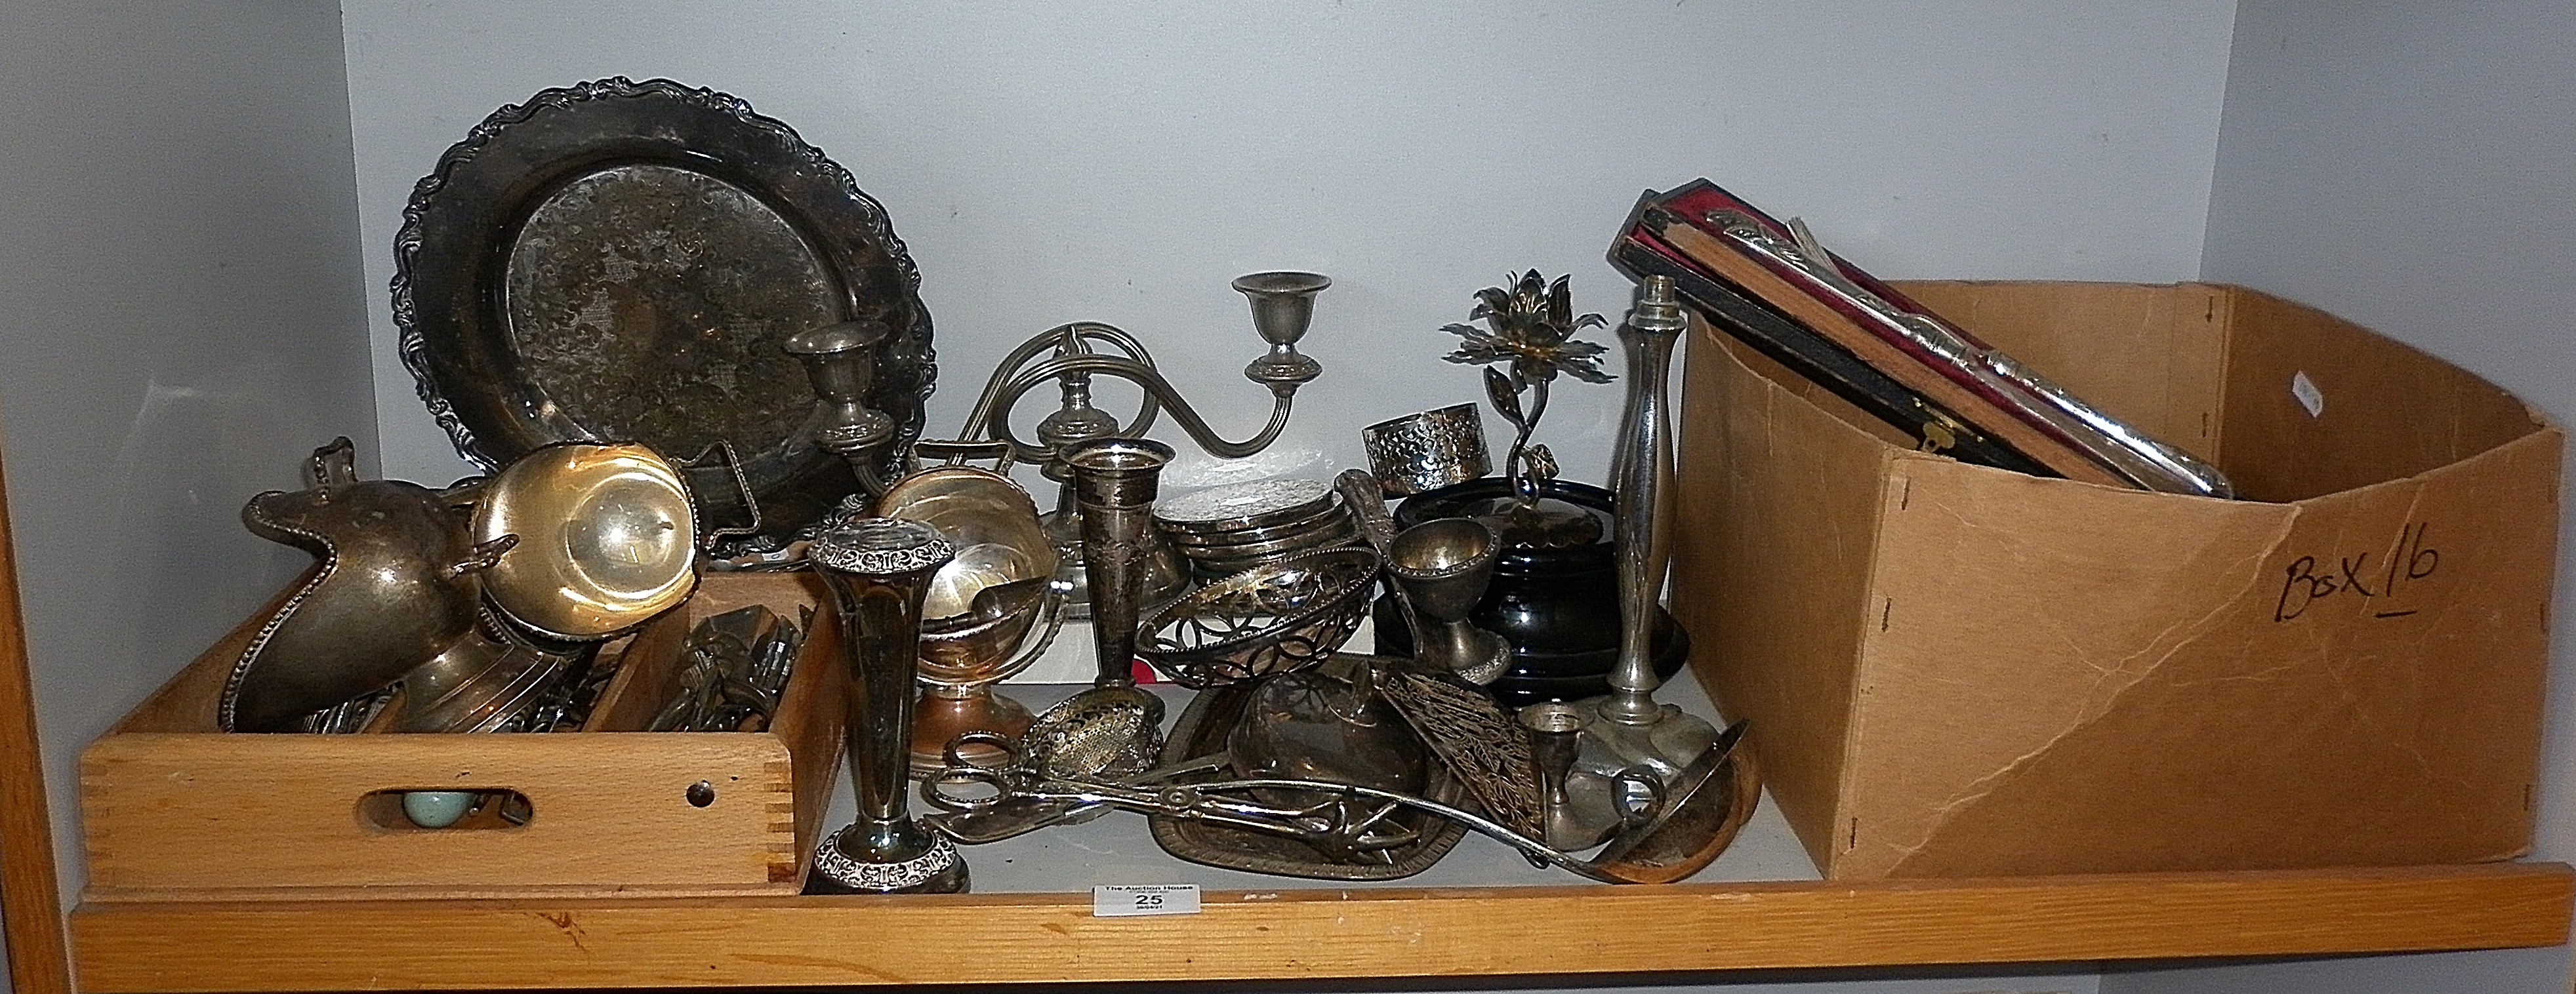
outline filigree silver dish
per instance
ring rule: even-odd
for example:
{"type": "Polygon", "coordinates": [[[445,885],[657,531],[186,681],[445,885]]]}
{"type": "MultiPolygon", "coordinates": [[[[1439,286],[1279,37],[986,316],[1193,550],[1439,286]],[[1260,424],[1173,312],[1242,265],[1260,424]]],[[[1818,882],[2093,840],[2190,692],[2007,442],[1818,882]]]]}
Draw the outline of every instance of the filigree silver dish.
{"type": "Polygon", "coordinates": [[[1353,547],[1308,552],[1263,565],[1204,586],[1150,614],[1142,624],[1137,653],[1177,684],[1196,689],[1240,682],[1310,666],[1339,648],[1355,631],[1368,606],[1368,594],[1383,560],[1372,550],[1353,547]]]}
{"type": "MultiPolygon", "coordinates": [[[[856,320],[880,321],[893,332],[876,345],[868,405],[893,419],[898,443],[885,449],[887,473],[918,430],[935,375],[928,315],[917,296],[918,273],[881,209],[839,165],[736,97],[661,79],[636,83],[620,77],[546,90],[491,115],[446,152],[415,188],[396,239],[392,297],[403,359],[431,412],[466,459],[489,471],[545,444],[563,441],[633,440],[682,460],[726,440],[743,454],[743,470],[768,527],[747,544],[773,548],[858,487],[849,467],[811,440],[814,398],[784,339],[815,327],[856,320]]],[[[716,522],[747,521],[733,483],[713,469],[690,483],[716,522]]]]}

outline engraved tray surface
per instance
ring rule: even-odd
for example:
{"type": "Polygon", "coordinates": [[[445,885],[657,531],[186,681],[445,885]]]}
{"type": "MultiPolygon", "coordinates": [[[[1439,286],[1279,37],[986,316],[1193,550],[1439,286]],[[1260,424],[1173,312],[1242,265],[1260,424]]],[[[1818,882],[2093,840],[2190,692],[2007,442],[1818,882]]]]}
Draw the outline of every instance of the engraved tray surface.
{"type": "MultiPolygon", "coordinates": [[[[780,348],[782,339],[811,327],[857,319],[882,320],[894,333],[878,348],[869,404],[894,419],[899,433],[882,469],[892,471],[898,450],[918,436],[935,373],[929,316],[917,296],[918,273],[881,209],[839,165],[736,97],[663,79],[635,83],[621,77],[547,90],[493,114],[447,152],[414,190],[395,244],[397,271],[391,288],[402,356],[429,408],[464,457],[489,472],[550,441],[640,441],[671,459],[691,459],[719,440],[733,442],[767,522],[754,544],[777,544],[858,488],[846,465],[811,442],[816,401],[798,363],[780,348]]],[[[693,470],[690,484],[716,524],[738,524],[748,518],[722,468],[693,470]]]]}

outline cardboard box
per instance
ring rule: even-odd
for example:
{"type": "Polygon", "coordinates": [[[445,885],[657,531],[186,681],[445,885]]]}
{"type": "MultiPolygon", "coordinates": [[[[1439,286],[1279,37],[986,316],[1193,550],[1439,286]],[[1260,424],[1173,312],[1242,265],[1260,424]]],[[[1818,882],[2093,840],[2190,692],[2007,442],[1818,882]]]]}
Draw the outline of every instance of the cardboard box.
{"type": "Polygon", "coordinates": [[[1822,871],[1836,879],[2472,862],[2520,855],[2531,837],[2563,436],[2537,412],[2472,375],[2344,320],[2244,289],[2205,285],[1909,283],[1902,290],[2118,416],[2221,465],[2250,499],[2224,502],[2025,476],[1911,450],[1905,437],[1708,328],[1695,329],[1686,363],[1672,608],[1700,647],[1693,666],[1727,717],[1748,717],[1774,796],[1822,871]]]}
{"type": "Polygon", "coordinates": [[[214,705],[224,677],[265,612],[207,651],[81,754],[83,830],[90,878],[83,900],[309,899],[531,896],[677,896],[797,893],[839,770],[844,672],[828,599],[808,574],[713,574],[687,603],[650,623],[621,649],[625,661],[593,709],[590,731],[541,734],[227,734],[216,730],[214,705]],[[640,733],[670,695],[689,628],[701,618],[756,602],[794,620],[802,607],[822,603],[769,731],[754,733],[640,733]],[[401,815],[398,791],[413,789],[515,790],[531,801],[534,816],[515,826],[484,813],[446,829],[419,829],[401,815]]]}

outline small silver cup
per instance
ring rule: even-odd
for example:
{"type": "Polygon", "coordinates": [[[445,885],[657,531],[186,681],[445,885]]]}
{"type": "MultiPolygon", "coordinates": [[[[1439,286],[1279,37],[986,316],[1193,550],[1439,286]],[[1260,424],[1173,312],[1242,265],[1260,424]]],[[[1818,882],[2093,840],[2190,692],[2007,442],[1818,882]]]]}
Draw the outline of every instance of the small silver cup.
{"type": "Polygon", "coordinates": [[[1571,852],[1597,847],[1623,824],[1614,793],[1625,788],[1620,781],[1628,779],[1652,780],[1647,776],[1606,778],[1574,769],[1591,715],[1589,709],[1581,705],[1544,701],[1521,708],[1516,716],[1519,725],[1528,733],[1540,789],[1542,838],[1554,849],[1571,852]]]}
{"type": "Polygon", "coordinates": [[[1466,403],[1418,413],[1363,427],[1361,436],[1373,471],[1387,494],[1400,496],[1413,494],[1482,478],[1490,472],[1491,464],[1482,429],[1481,414],[1476,404],[1466,403]]]}

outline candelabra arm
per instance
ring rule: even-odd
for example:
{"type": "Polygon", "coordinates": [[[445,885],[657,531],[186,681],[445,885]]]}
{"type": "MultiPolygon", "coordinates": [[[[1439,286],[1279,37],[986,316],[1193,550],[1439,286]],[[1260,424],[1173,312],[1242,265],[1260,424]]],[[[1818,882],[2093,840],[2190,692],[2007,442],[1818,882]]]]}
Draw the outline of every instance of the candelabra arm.
{"type": "MultiPolygon", "coordinates": [[[[1038,386],[1073,374],[1106,375],[1129,381],[1144,389],[1149,397],[1170,410],[1176,423],[1205,451],[1220,458],[1244,458],[1264,450],[1284,430],[1292,411],[1297,382],[1268,383],[1274,395],[1274,405],[1269,420],[1255,436],[1237,443],[1222,438],[1154,367],[1127,357],[1089,354],[1053,357],[1021,371],[997,391],[995,403],[986,422],[992,430],[1007,438],[1010,413],[1021,397],[1038,386]]],[[[1121,429],[1121,434],[1133,433],[1134,428],[1121,429]]],[[[1012,438],[1014,447],[1026,444],[1012,438]]]]}
{"type": "MultiPolygon", "coordinates": [[[[960,429],[960,439],[990,438],[1011,444],[1014,460],[1043,461],[1051,454],[1047,447],[1020,441],[1014,437],[1008,423],[1008,413],[1022,394],[1054,376],[1033,377],[1022,375],[1024,365],[1051,349],[1060,356],[1093,354],[1087,342],[1100,342],[1150,369],[1153,362],[1141,342],[1116,326],[1095,322],[1071,322],[1029,338],[1001,360],[960,429]]],[[[1119,434],[1138,435],[1150,429],[1160,411],[1157,399],[1149,392],[1133,417],[1119,429],[1119,434]]]]}
{"type": "Polygon", "coordinates": [[[878,446],[872,446],[858,453],[840,453],[860,485],[864,494],[871,500],[883,497],[891,485],[877,470],[874,451],[878,446]]]}

